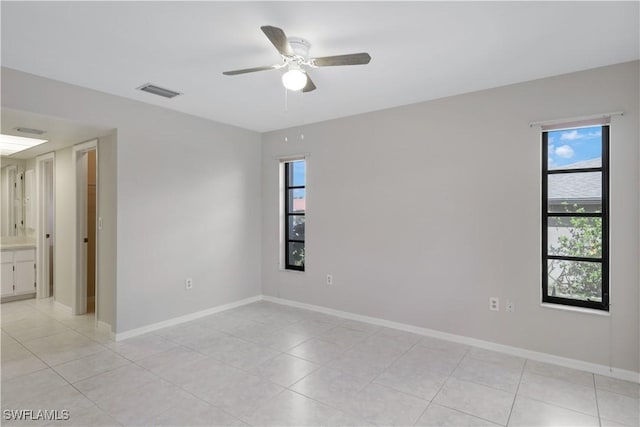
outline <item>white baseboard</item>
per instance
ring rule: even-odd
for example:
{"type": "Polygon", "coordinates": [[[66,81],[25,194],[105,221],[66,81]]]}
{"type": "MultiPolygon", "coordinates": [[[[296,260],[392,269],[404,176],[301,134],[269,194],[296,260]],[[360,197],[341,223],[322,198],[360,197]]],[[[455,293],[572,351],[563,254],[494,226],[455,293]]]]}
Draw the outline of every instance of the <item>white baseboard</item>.
{"type": "Polygon", "coordinates": [[[54,303],[54,307],[58,310],[62,311],[69,314],[72,314],[72,308],[66,305],[59,302],[60,301],[55,300],[54,303]]]}
{"type": "Polygon", "coordinates": [[[640,373],[593,363],[515,347],[444,332],[367,316],[360,315],[328,308],[270,296],[263,296],[262,300],[285,305],[310,310],[343,318],[391,328],[468,345],[482,348],[537,361],[549,363],[624,380],[640,383],[640,373]]]}
{"type": "Polygon", "coordinates": [[[141,327],[122,332],[115,333],[115,341],[120,341],[164,328],[195,320],[202,317],[231,309],[248,304],[259,301],[263,299],[262,295],[256,296],[237,301],[181,316],[141,327]]]}

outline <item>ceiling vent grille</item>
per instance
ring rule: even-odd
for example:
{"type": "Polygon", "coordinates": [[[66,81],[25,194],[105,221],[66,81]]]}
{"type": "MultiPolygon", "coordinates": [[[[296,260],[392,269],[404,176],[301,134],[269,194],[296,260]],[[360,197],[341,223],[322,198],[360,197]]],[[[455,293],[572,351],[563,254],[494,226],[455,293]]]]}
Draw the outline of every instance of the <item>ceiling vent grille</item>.
{"type": "Polygon", "coordinates": [[[182,94],[182,93],[167,89],[151,84],[145,84],[137,88],[139,90],[167,98],[173,98],[177,96],[182,94]]]}
{"type": "Polygon", "coordinates": [[[18,127],[13,129],[15,130],[22,133],[26,133],[30,134],[41,135],[45,133],[45,131],[38,129],[22,127],[18,127]]]}

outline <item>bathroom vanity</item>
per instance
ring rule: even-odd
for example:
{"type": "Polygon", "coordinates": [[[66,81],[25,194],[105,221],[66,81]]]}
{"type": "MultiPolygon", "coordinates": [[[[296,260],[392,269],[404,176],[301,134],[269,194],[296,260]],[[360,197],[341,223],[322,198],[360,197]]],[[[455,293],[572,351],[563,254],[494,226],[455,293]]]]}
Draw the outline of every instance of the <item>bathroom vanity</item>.
{"type": "Polygon", "coordinates": [[[8,239],[4,238],[0,250],[1,276],[0,281],[2,301],[34,297],[36,292],[36,280],[35,243],[26,239],[8,239]]]}
{"type": "Polygon", "coordinates": [[[18,299],[33,298],[36,294],[36,244],[34,236],[35,226],[32,196],[35,192],[33,186],[33,170],[25,170],[24,161],[2,157],[2,166],[0,170],[1,203],[0,240],[0,262],[1,268],[0,287],[1,291],[0,296],[2,302],[18,299]]]}

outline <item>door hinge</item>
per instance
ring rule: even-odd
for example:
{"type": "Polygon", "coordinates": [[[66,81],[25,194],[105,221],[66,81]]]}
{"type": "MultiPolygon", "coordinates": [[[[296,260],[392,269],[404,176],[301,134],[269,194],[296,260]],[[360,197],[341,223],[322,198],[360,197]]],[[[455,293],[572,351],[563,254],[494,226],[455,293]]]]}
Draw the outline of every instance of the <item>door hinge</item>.
{"type": "Polygon", "coordinates": [[[36,269],[36,263],[34,263],[34,269],[36,269]]]}
{"type": "Polygon", "coordinates": [[[12,270],[15,271],[15,266],[16,265],[12,266],[12,270]]]}
{"type": "Polygon", "coordinates": [[[12,285],[13,290],[15,291],[15,285],[12,285]]]}
{"type": "Polygon", "coordinates": [[[36,288],[36,282],[34,282],[34,288],[36,288]]]}

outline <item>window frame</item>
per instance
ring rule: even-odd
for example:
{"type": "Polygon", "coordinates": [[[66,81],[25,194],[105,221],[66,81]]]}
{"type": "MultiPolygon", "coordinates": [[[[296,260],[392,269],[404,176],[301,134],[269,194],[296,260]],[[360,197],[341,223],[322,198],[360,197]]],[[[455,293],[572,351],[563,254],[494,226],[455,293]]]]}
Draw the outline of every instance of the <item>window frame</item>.
{"type": "Polygon", "coordinates": [[[290,263],[289,248],[289,243],[293,242],[298,243],[302,243],[305,248],[306,232],[305,235],[305,239],[291,239],[289,231],[289,219],[292,217],[305,217],[305,224],[306,222],[306,202],[305,205],[305,211],[302,213],[294,213],[290,212],[289,195],[290,190],[302,189],[305,190],[305,203],[306,201],[306,159],[285,160],[284,163],[284,225],[284,270],[294,270],[304,272],[306,263],[304,260],[301,266],[295,265],[290,263]],[[305,185],[291,185],[294,183],[289,181],[289,171],[293,163],[301,161],[305,163],[305,185]]]}
{"type": "MultiPolygon", "coordinates": [[[[610,129],[608,124],[600,125],[602,132],[601,142],[602,146],[601,167],[596,167],[573,169],[548,169],[548,136],[549,132],[561,130],[557,128],[542,131],[542,204],[541,208],[542,214],[542,303],[557,304],[605,311],[609,311],[610,296],[609,283],[609,164],[610,129]],[[582,217],[602,218],[602,252],[600,258],[580,257],[548,254],[548,226],[549,218],[582,217]],[[554,174],[588,173],[589,172],[601,172],[601,191],[602,207],[601,212],[549,212],[548,183],[548,176],[554,174]],[[589,301],[548,295],[548,260],[559,260],[597,262],[601,264],[602,272],[601,291],[602,301],[589,301]]],[[[567,129],[574,129],[578,127],[567,127],[567,129]]]]}

